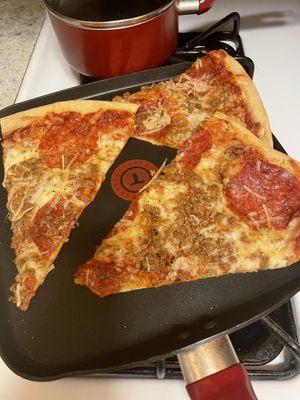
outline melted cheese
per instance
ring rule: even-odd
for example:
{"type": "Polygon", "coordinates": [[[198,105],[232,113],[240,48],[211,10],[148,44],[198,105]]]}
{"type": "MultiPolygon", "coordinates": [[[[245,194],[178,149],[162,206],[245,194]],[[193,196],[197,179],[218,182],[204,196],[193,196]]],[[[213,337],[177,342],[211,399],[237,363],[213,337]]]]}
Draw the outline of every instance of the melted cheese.
{"type": "Polygon", "coordinates": [[[38,149],[34,147],[26,147],[26,148],[19,146],[15,145],[14,147],[10,147],[6,156],[5,159],[4,166],[5,164],[5,171],[7,172],[11,166],[33,158],[37,158],[39,156],[38,153],[38,149]]]}
{"type": "MultiPolygon", "coordinates": [[[[185,153],[179,154],[171,164],[173,174],[156,176],[142,192],[139,198],[137,212],[133,221],[128,221],[126,217],[118,223],[118,229],[101,243],[94,257],[99,261],[113,262],[124,273],[119,291],[123,291],[167,284],[179,281],[197,279],[209,276],[218,276],[226,273],[251,272],[266,268],[271,269],[287,266],[295,257],[290,239],[291,233],[295,228],[292,223],[285,229],[278,231],[271,229],[270,221],[272,217],[268,209],[264,208],[266,219],[269,223],[269,227],[256,230],[251,228],[229,209],[224,191],[228,178],[237,172],[236,163],[232,163],[227,151],[230,142],[230,137],[225,144],[223,139],[213,142],[212,149],[203,153],[197,167],[193,170],[194,176],[185,180],[176,179],[183,168],[179,162],[185,153]],[[151,281],[153,273],[159,275],[159,280],[151,281]],[[131,268],[141,268],[136,272],[131,274],[131,268]],[[203,208],[199,211],[194,198],[203,208]],[[190,178],[193,191],[188,191],[190,178]],[[193,193],[200,197],[189,198],[193,193]],[[199,175],[199,182],[195,179],[195,175],[199,175]],[[181,206],[186,201],[188,206],[181,206]],[[201,189],[197,195],[197,189],[201,189]]],[[[248,187],[250,194],[261,199],[262,197],[253,190],[248,187]]],[[[236,145],[235,136],[231,144],[236,145]]],[[[87,284],[78,280],[77,283],[87,284]]]]}
{"type": "Polygon", "coordinates": [[[208,81],[202,80],[198,80],[192,77],[187,74],[183,74],[180,76],[180,80],[176,85],[178,89],[183,91],[187,93],[195,93],[193,92],[199,93],[203,93],[207,92],[210,87],[210,83],[208,81]]]}
{"type": "Polygon", "coordinates": [[[171,117],[169,113],[160,105],[162,104],[158,104],[158,105],[155,109],[151,110],[151,111],[143,121],[143,124],[146,130],[143,134],[149,134],[158,131],[171,124],[171,117]]]}
{"type": "Polygon", "coordinates": [[[39,184],[36,188],[36,190],[31,197],[31,201],[38,209],[48,202],[57,195],[65,196],[70,190],[70,182],[68,182],[68,171],[59,169],[51,170],[50,169],[40,178],[39,184]]]}

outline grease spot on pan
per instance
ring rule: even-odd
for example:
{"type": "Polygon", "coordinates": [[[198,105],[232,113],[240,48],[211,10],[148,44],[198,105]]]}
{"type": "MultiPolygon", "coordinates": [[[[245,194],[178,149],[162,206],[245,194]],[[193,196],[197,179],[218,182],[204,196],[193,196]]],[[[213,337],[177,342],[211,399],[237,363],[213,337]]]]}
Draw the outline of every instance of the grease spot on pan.
{"type": "Polygon", "coordinates": [[[204,324],[204,329],[209,330],[214,328],[219,324],[215,321],[210,321],[204,324]]]}
{"type": "Polygon", "coordinates": [[[186,331],[185,331],[181,333],[176,337],[180,340],[184,340],[190,337],[191,335],[191,333],[186,331]]]}

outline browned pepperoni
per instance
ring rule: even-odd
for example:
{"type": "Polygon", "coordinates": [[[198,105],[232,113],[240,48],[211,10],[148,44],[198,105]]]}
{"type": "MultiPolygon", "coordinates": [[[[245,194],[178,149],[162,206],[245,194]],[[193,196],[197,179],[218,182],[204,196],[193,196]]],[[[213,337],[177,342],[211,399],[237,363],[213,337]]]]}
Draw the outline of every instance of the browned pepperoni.
{"type": "Polygon", "coordinates": [[[194,78],[199,78],[209,80],[213,78],[216,78],[220,80],[225,80],[232,77],[232,73],[225,67],[223,58],[226,57],[222,55],[222,59],[219,60],[212,56],[208,54],[201,60],[202,64],[199,69],[194,65],[187,70],[186,74],[194,78]]]}
{"type": "Polygon", "coordinates": [[[40,140],[39,149],[39,153],[42,161],[50,168],[71,168],[86,161],[93,155],[97,153],[98,149],[97,141],[98,139],[98,131],[89,121],[86,117],[82,116],[78,113],[72,112],[67,112],[59,115],[61,117],[53,120],[40,140]]]}
{"type": "Polygon", "coordinates": [[[43,132],[44,126],[45,125],[38,124],[34,124],[23,128],[20,128],[16,130],[11,132],[7,135],[4,137],[4,141],[7,143],[15,144],[13,143],[19,142],[23,143],[28,142],[32,143],[38,140],[43,132]]]}
{"type": "Polygon", "coordinates": [[[101,130],[110,129],[120,128],[124,127],[129,124],[129,120],[132,116],[131,112],[119,110],[107,110],[100,114],[99,119],[97,116],[97,125],[101,130]]]}
{"type": "Polygon", "coordinates": [[[182,155],[182,158],[180,158],[180,162],[188,169],[193,169],[198,163],[201,158],[201,155],[206,151],[210,149],[212,145],[212,141],[211,134],[207,130],[200,128],[196,134],[192,136],[192,138],[187,140],[180,151],[182,155]]]}
{"type": "Polygon", "coordinates": [[[119,292],[121,286],[117,278],[117,272],[116,274],[114,263],[105,263],[98,261],[94,259],[90,259],[86,264],[80,266],[74,275],[75,280],[76,284],[85,285],[93,292],[101,297],[104,297],[110,294],[119,292]]]}
{"type": "Polygon", "coordinates": [[[88,203],[92,201],[97,191],[98,183],[98,179],[94,178],[90,177],[92,178],[88,178],[83,181],[81,186],[79,186],[76,192],[76,196],[82,201],[85,203],[88,203]]]}
{"type": "Polygon", "coordinates": [[[267,227],[277,229],[284,229],[289,223],[294,216],[300,212],[300,184],[296,177],[285,169],[261,160],[253,160],[245,165],[229,182],[225,188],[225,192],[228,204],[232,211],[248,224],[251,228],[258,229],[263,227],[267,227]]]}
{"type": "Polygon", "coordinates": [[[25,285],[27,290],[33,292],[36,288],[37,284],[37,280],[36,280],[35,276],[33,276],[26,278],[24,281],[24,285],[25,285]]]}
{"type": "Polygon", "coordinates": [[[34,218],[31,235],[34,242],[42,253],[43,253],[48,257],[67,236],[74,225],[82,209],[70,202],[69,202],[67,198],[54,198],[47,203],[41,208],[38,211],[34,218]]]}

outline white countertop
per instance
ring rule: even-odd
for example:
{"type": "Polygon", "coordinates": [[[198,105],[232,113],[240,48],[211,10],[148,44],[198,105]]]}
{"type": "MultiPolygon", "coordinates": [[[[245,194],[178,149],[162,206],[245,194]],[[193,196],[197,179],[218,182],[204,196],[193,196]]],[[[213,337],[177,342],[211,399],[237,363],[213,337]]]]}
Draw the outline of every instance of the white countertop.
{"type": "MultiPolygon", "coordinates": [[[[200,30],[204,26],[216,21],[234,10],[240,12],[242,18],[241,33],[246,55],[253,59],[256,66],[254,78],[270,118],[272,130],[290,155],[300,160],[300,130],[298,120],[300,108],[300,0],[243,0],[217,0],[214,9],[202,16],[185,16],[180,19],[181,30],[200,30]]],[[[177,381],[132,380],[87,378],[65,379],[53,382],[41,383],[27,381],[15,375],[0,360],[0,400],[7,400],[95,400],[133,400],[137,399],[150,400],[187,400],[183,382],[177,381]]],[[[33,88],[30,81],[26,76],[17,99],[18,101],[75,85],[79,82],[77,76],[65,63],[48,21],[46,21],[38,42],[38,47],[35,51],[27,72],[35,75],[36,83],[33,88]],[[37,71],[42,63],[45,67],[45,74],[47,74],[47,83],[40,83],[37,71]],[[55,68],[48,67],[55,64],[55,68]]],[[[253,384],[258,398],[265,400],[280,400],[284,397],[289,400],[298,400],[300,395],[300,374],[289,381],[255,381],[253,384]]],[[[294,299],[296,315],[300,322],[300,293],[294,299]]]]}
{"type": "Polygon", "coordinates": [[[42,25],[44,17],[44,10],[41,0],[0,0],[0,68],[1,72],[0,79],[0,109],[12,103],[15,98],[31,54],[35,42],[42,25]]]}

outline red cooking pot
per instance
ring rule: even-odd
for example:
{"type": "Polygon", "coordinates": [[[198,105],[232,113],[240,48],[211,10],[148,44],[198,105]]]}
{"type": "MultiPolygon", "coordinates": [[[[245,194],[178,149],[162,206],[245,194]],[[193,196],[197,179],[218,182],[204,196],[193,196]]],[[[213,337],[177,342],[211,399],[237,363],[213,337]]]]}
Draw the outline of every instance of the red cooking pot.
{"type": "Polygon", "coordinates": [[[82,74],[94,77],[110,77],[155,67],[161,65],[168,60],[176,48],[178,32],[178,14],[203,13],[211,7],[214,0],[87,0],[43,0],[48,12],[57,37],[65,57],[69,64],[76,70],[82,74]]]}

